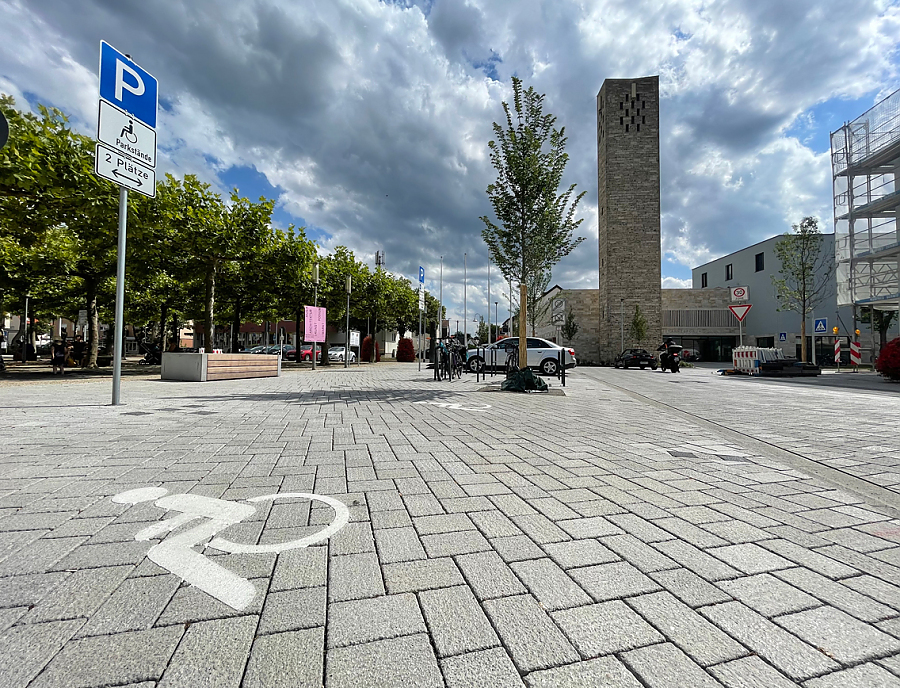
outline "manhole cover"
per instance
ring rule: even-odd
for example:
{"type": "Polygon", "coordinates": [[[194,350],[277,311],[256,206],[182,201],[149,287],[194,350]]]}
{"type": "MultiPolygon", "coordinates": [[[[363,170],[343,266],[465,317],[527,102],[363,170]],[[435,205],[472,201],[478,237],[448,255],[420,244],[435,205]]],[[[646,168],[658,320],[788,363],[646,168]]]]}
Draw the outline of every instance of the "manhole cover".
{"type": "Polygon", "coordinates": [[[696,454],[689,452],[670,451],[668,452],[672,457],[685,458],[696,458],[696,454]]]}

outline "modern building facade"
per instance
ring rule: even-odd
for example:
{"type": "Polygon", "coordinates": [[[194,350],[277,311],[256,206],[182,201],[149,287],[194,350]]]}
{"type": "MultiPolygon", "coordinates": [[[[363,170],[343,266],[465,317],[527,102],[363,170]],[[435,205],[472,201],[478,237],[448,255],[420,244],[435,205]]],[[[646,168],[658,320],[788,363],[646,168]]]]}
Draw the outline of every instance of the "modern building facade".
{"type": "Polygon", "coordinates": [[[900,224],[897,219],[900,205],[900,89],[857,118],[831,134],[831,144],[834,202],[835,253],[837,264],[837,301],[840,306],[852,306],[858,316],[861,308],[896,312],[900,306],[900,224]]]}
{"type": "Polygon", "coordinates": [[[599,323],[597,350],[584,352],[594,360],[611,362],[619,351],[622,325],[627,329],[636,305],[640,306],[648,325],[648,339],[655,341],[661,338],[661,255],[659,125],[659,82],[657,76],[630,79],[606,79],[597,97],[599,263],[599,287],[597,308],[591,308],[591,298],[579,305],[586,313],[594,309],[599,323]]]}

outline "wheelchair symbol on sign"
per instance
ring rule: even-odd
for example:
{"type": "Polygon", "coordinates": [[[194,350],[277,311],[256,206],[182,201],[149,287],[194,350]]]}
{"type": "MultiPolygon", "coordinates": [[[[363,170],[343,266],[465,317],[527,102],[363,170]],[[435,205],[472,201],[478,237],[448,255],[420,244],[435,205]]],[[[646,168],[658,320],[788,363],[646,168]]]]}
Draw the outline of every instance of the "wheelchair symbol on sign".
{"type": "Polygon", "coordinates": [[[280,499],[303,498],[322,502],[332,507],[335,512],[335,520],[317,533],[293,541],[264,545],[238,544],[215,535],[219,532],[252,516],[257,509],[252,505],[191,494],[166,495],[168,491],[161,487],[146,487],[123,492],[112,497],[112,502],[131,505],[155,500],[155,506],[180,514],[143,528],[135,536],[135,540],[144,541],[159,538],[194,520],[205,519],[205,521],[150,548],[147,555],[150,560],[236,610],[241,611],[251,603],[257,591],[251,582],[214,562],[192,548],[205,543],[205,547],[229,553],[277,553],[309,546],[326,539],[337,532],[349,522],[349,511],[343,503],[330,497],[305,493],[291,493],[273,494],[250,498],[248,502],[255,503],[280,499]]]}

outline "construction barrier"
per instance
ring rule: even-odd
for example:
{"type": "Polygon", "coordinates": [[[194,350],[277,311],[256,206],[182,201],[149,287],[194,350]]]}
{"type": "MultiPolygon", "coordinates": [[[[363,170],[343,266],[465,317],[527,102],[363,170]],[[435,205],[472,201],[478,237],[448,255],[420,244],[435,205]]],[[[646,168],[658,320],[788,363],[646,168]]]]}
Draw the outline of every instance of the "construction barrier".
{"type": "Polygon", "coordinates": [[[758,375],[760,372],[760,367],[762,363],[781,360],[786,360],[782,349],[744,346],[733,349],[733,366],[737,371],[746,373],[752,375],[758,375]]]}
{"type": "Polygon", "coordinates": [[[834,344],[834,362],[839,365],[841,361],[841,340],[836,338],[834,344]]]}
{"type": "Polygon", "coordinates": [[[851,341],[850,346],[850,361],[851,365],[855,366],[859,366],[861,362],[860,345],[858,341],[851,341]]]}

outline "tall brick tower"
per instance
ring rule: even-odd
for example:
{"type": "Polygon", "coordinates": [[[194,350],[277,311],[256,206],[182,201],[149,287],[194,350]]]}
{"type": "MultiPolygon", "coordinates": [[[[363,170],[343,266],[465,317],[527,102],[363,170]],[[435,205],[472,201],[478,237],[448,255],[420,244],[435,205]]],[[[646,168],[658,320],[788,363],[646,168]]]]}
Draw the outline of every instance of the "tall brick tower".
{"type": "Polygon", "coordinates": [[[635,345],[628,334],[636,305],[640,306],[648,325],[647,338],[639,344],[645,348],[655,347],[661,340],[661,241],[660,218],[659,76],[631,79],[605,79],[597,98],[599,250],[599,302],[600,308],[599,347],[600,360],[610,364],[621,348],[622,324],[624,320],[625,348],[635,345]]]}

